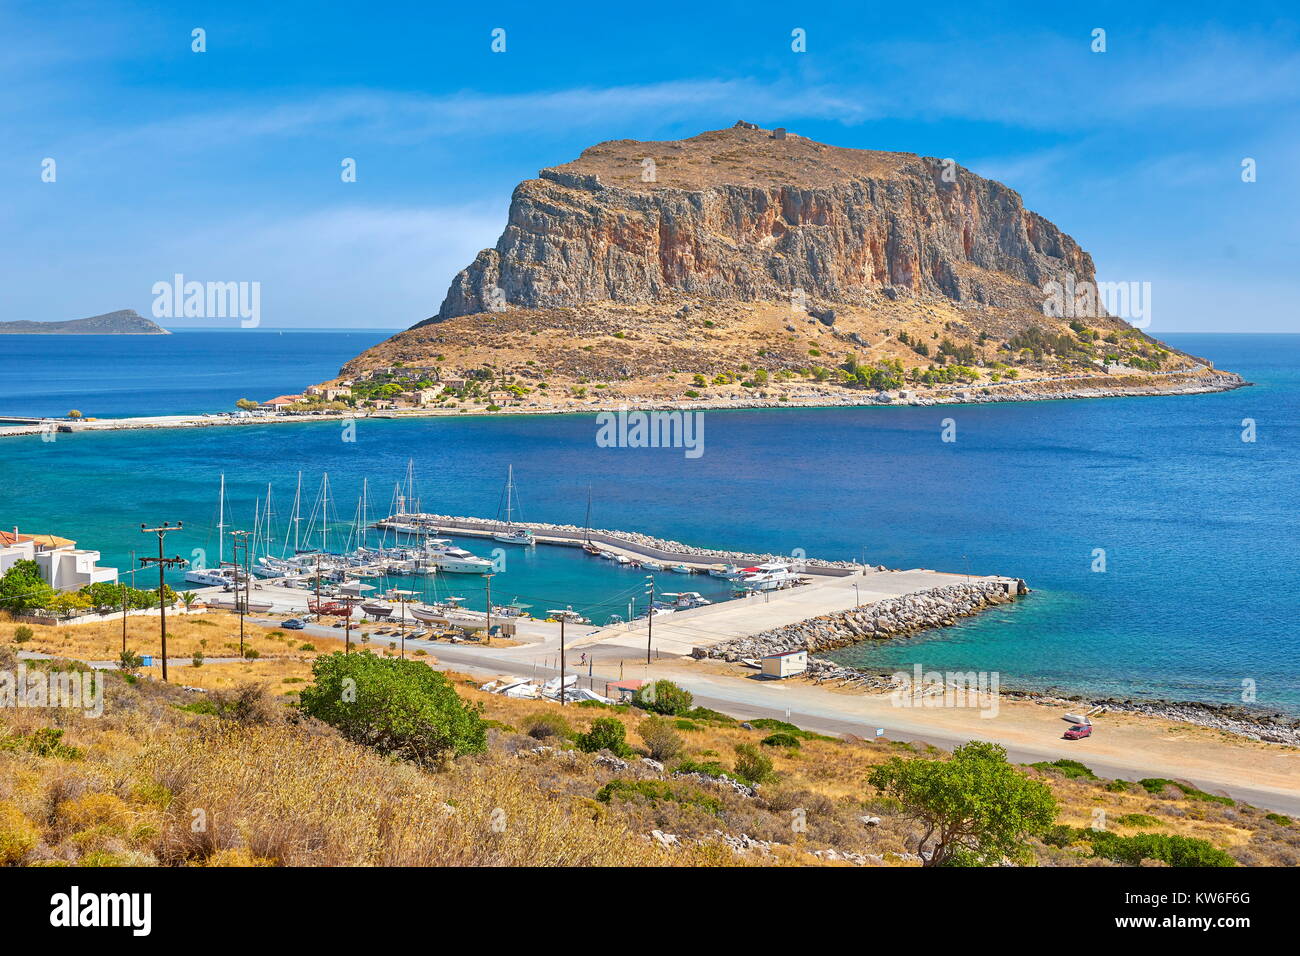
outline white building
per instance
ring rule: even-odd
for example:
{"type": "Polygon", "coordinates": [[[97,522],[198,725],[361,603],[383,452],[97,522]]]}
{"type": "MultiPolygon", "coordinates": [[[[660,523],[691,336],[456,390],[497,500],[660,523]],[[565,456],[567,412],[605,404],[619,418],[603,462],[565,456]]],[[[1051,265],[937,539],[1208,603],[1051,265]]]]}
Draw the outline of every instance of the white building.
{"type": "Polygon", "coordinates": [[[27,560],[36,562],[42,580],[58,591],[74,591],[91,584],[105,582],[112,583],[118,580],[118,569],[97,567],[101,552],[76,548],[74,541],[51,535],[23,535],[15,528],[12,533],[0,532],[0,576],[20,561],[27,560]]]}
{"type": "Polygon", "coordinates": [[[782,678],[793,676],[803,673],[807,670],[808,654],[807,650],[793,650],[785,652],[768,655],[761,659],[761,672],[765,677],[782,678]]]}

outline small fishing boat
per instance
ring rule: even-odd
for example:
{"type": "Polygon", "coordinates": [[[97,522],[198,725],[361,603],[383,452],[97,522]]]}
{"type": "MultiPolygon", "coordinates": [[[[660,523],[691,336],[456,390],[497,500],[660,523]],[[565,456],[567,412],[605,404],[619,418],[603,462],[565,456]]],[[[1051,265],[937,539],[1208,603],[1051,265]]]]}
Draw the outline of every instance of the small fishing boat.
{"type": "Polygon", "coordinates": [[[711,576],[724,579],[733,580],[739,578],[742,574],[742,569],[734,564],[717,564],[710,567],[707,573],[711,576]]]}
{"type": "Polygon", "coordinates": [[[360,605],[363,612],[368,616],[376,618],[380,618],[387,617],[393,613],[394,609],[393,605],[383,601],[367,601],[360,605]]]}
{"type": "Polygon", "coordinates": [[[645,569],[653,571],[664,571],[664,565],[658,562],[650,560],[642,560],[639,565],[645,569]]]}
{"type": "Polygon", "coordinates": [[[684,564],[679,564],[671,565],[669,570],[675,573],[684,574],[694,574],[694,569],[684,564]]]}

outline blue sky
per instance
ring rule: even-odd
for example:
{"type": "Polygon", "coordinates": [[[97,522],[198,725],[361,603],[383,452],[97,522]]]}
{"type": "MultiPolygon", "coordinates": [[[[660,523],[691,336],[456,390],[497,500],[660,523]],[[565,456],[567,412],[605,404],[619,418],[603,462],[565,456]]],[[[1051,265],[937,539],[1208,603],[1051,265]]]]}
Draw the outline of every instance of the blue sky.
{"type": "Polygon", "coordinates": [[[1041,11],[1038,4],[778,4],[774,3],[378,4],[263,3],[7,3],[0,15],[0,319],[62,320],[128,307],[149,315],[153,284],[182,272],[188,279],[261,282],[264,326],[403,328],[436,312],[451,276],[499,236],[513,185],[603,139],[671,139],[748,120],[841,145],[944,156],[1009,185],[1093,253],[1102,279],[1152,282],[1154,335],[1172,331],[1299,331],[1300,194],[1291,176],[1300,165],[1300,19],[1287,5],[1095,4],[1086,11],[1041,11]],[[340,161],[357,160],[357,182],[341,182],[340,161]],[[506,29],[506,53],[491,53],[491,30],[506,29]],[[1258,161],[1258,181],[1241,182],[1244,157],[1258,161]],[[792,29],[806,30],[807,53],[790,51],[792,29]],[[207,30],[207,52],[190,52],[195,27],[207,30]],[[1106,53],[1090,51],[1094,28],[1106,29],[1106,53]],[[45,157],[58,163],[55,183],[40,180],[45,157]]]}

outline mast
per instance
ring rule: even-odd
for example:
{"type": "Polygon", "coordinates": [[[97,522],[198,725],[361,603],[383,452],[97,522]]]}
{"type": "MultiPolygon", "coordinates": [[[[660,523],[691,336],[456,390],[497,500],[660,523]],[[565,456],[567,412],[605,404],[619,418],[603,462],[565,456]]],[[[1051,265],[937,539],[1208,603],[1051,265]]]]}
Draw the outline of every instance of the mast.
{"type": "Polygon", "coordinates": [[[592,497],[592,487],[589,483],[589,489],[588,498],[585,521],[585,539],[586,543],[590,544],[590,524],[592,497]]]}
{"type": "Polygon", "coordinates": [[[322,545],[321,549],[322,553],[328,553],[327,543],[328,539],[328,473],[323,473],[322,484],[322,516],[321,539],[322,545]]]}
{"type": "Polygon", "coordinates": [[[512,500],[513,478],[513,464],[508,465],[508,476],[506,490],[506,524],[508,528],[512,525],[512,500]]]}
{"type": "Polygon", "coordinates": [[[219,513],[217,526],[219,543],[219,559],[218,566],[224,563],[224,530],[225,526],[224,513],[225,489],[225,477],[223,472],[220,477],[219,500],[219,513]]]}

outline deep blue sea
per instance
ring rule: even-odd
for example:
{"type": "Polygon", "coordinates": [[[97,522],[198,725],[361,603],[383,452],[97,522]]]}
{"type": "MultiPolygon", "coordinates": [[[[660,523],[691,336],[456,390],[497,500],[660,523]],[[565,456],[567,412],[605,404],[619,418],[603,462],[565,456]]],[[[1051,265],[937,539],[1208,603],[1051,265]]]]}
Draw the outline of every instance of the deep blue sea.
{"type": "Polygon", "coordinates": [[[240,397],[263,400],[282,394],[295,393],[310,385],[335,377],[343,363],[393,333],[378,330],[316,331],[257,329],[231,331],[179,330],[169,336],[61,335],[0,335],[0,360],[11,373],[0,386],[0,416],[62,416],[74,408],[91,417],[144,416],[229,411],[240,397]]]}
{"type": "MultiPolygon", "coordinates": [[[[1169,342],[1247,376],[1256,386],[1212,395],[923,408],[795,409],[708,412],[703,457],[688,460],[680,450],[598,448],[592,415],[360,421],[354,443],[343,442],[338,423],[67,435],[47,444],[36,438],[0,439],[0,526],[57,532],[104,551],[106,563],[127,566],[129,549],[146,545],[139,522],[184,521],[187,529],[167,542],[185,557],[195,548],[213,549],[218,475],[225,471],[236,522],[251,524],[253,498],[272,482],[279,521],[286,515],[299,469],[311,496],[328,470],[341,521],[350,517],[364,476],[381,511],[413,457],[426,510],[493,516],[508,463],[514,465],[526,519],[583,523],[590,484],[595,526],[633,529],[702,545],[866,560],[879,564],[1022,576],[1035,591],[1021,602],[934,635],[842,651],[837,658],[871,666],[999,670],[1004,685],[1240,703],[1244,681],[1253,682],[1259,705],[1300,713],[1295,543],[1300,537],[1300,335],[1170,335],[1169,342]],[[941,421],[956,421],[957,441],[941,442],[941,421]],[[1245,419],[1255,422],[1255,442],[1242,441],[1245,419]]],[[[260,333],[255,363],[243,343],[253,337],[236,332],[143,339],[145,351],[108,339],[113,357],[34,345],[0,385],[0,414],[80,408],[90,415],[227,408],[232,397],[290,392],[326,376],[381,333],[260,333]],[[32,382],[57,382],[57,400],[35,401],[32,382]],[[116,378],[121,390],[104,391],[103,376],[116,378]]],[[[494,596],[539,605],[611,610],[637,589],[639,577],[560,548],[516,556],[493,584],[494,596]]]]}

